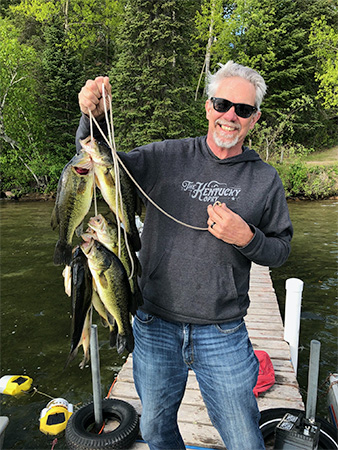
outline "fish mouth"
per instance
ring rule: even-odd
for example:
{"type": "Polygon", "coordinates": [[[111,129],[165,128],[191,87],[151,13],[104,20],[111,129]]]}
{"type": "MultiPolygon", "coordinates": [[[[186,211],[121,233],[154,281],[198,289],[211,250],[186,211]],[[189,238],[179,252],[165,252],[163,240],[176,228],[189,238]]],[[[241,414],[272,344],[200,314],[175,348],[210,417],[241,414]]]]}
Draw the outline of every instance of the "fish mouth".
{"type": "Polygon", "coordinates": [[[80,245],[83,252],[87,255],[89,254],[94,244],[94,240],[92,236],[89,236],[89,234],[84,233],[81,237],[83,236],[84,242],[80,245]]]}
{"type": "Polygon", "coordinates": [[[88,174],[90,170],[86,168],[80,167],[74,167],[74,169],[78,174],[82,175],[86,175],[88,174]]]}
{"type": "Polygon", "coordinates": [[[81,176],[85,176],[89,174],[93,169],[93,161],[91,157],[86,152],[82,151],[74,158],[72,168],[77,174],[81,176]]]}
{"type": "Polygon", "coordinates": [[[85,243],[89,243],[92,238],[96,239],[96,233],[92,228],[88,228],[85,232],[81,234],[81,237],[85,243]]]}
{"type": "Polygon", "coordinates": [[[101,157],[97,142],[94,138],[92,140],[90,136],[89,136],[85,139],[80,141],[81,146],[83,151],[97,164],[102,164],[101,157]]]}
{"type": "MultiPolygon", "coordinates": [[[[82,140],[80,140],[80,144],[83,145],[87,145],[92,139],[93,138],[89,135],[90,136],[86,136],[88,137],[82,140]]],[[[95,139],[92,140],[95,142],[95,139]]]]}

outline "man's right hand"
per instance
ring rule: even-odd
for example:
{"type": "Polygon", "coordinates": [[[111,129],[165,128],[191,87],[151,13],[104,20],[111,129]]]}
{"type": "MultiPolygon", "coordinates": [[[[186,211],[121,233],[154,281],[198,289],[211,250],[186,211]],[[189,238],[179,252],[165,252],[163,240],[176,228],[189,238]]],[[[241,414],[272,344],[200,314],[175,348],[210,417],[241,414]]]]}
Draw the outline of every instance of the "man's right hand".
{"type": "MultiPolygon", "coordinates": [[[[104,99],[102,96],[102,84],[104,84],[105,93],[106,97],[111,97],[111,87],[108,77],[99,76],[93,80],[87,80],[86,84],[81,90],[78,96],[80,109],[84,114],[89,115],[90,110],[92,114],[99,122],[103,118],[105,113],[104,108],[104,99]]],[[[108,111],[109,109],[109,102],[106,98],[107,106],[108,111]]]]}

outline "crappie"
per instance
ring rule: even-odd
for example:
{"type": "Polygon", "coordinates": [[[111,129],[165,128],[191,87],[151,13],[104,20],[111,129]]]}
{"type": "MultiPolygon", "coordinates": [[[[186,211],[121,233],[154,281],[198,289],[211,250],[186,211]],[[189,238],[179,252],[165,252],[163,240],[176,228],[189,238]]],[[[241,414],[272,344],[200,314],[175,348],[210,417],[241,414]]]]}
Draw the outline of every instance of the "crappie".
{"type": "Polygon", "coordinates": [[[90,208],[92,200],[93,194],[94,177],[93,172],[93,163],[89,155],[85,151],[79,154],[74,156],[63,169],[58,185],[56,201],[51,219],[51,225],[53,229],[59,228],[59,239],[56,245],[54,253],[54,264],[58,265],[63,264],[70,265],[72,254],[72,238],[77,227],[82,223],[90,208]]]}
{"type": "Polygon", "coordinates": [[[133,304],[129,311],[134,315],[138,307],[143,304],[142,297],[136,277],[141,275],[141,266],[135,253],[132,248],[130,249],[132,257],[132,262],[123,236],[123,230],[121,230],[120,243],[120,257],[119,254],[119,246],[118,231],[116,222],[105,218],[102,214],[89,218],[88,226],[95,232],[92,237],[100,242],[117,256],[119,257],[126,271],[130,283],[131,291],[133,295],[133,304]],[[133,275],[130,279],[132,272],[133,270],[133,275]]]}
{"type": "Polygon", "coordinates": [[[107,311],[107,317],[110,324],[114,327],[114,322],[111,317],[115,319],[118,329],[116,341],[117,352],[120,354],[126,349],[128,352],[132,352],[134,347],[134,341],[130,319],[129,311],[132,298],[128,278],[125,270],[121,262],[115,255],[96,240],[91,239],[80,244],[88,259],[88,264],[95,283],[95,288],[99,296],[107,311]]]}
{"type": "Polygon", "coordinates": [[[78,347],[82,344],[84,340],[87,340],[86,345],[89,345],[89,341],[87,337],[87,332],[88,324],[84,325],[91,306],[93,286],[91,273],[88,266],[88,260],[80,247],[77,247],[74,252],[71,264],[71,284],[72,306],[72,327],[71,348],[69,356],[67,361],[66,366],[74,359],[78,351],[78,347]]]}
{"type": "Polygon", "coordinates": [[[95,181],[101,192],[104,199],[116,216],[118,216],[130,237],[131,243],[135,251],[140,250],[141,246],[139,235],[135,222],[135,213],[140,214],[140,208],[141,204],[137,197],[135,186],[123,168],[119,166],[120,183],[123,202],[123,206],[121,210],[120,201],[116,209],[116,184],[114,166],[111,150],[106,146],[93,141],[89,137],[81,142],[82,147],[91,157],[94,163],[95,181]]]}

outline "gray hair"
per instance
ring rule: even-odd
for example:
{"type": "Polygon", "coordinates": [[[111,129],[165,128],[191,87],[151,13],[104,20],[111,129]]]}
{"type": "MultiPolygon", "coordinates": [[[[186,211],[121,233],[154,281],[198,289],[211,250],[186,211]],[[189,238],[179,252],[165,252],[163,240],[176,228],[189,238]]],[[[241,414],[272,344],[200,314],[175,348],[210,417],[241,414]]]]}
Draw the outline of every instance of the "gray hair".
{"type": "Polygon", "coordinates": [[[259,111],[261,103],[266,92],[267,88],[266,84],[263,78],[259,73],[252,69],[248,67],[232,62],[234,61],[229,61],[225,64],[219,64],[221,67],[214,75],[209,72],[207,80],[207,95],[209,99],[214,96],[220,83],[224,78],[233,77],[241,77],[254,85],[256,92],[255,105],[259,111]]]}

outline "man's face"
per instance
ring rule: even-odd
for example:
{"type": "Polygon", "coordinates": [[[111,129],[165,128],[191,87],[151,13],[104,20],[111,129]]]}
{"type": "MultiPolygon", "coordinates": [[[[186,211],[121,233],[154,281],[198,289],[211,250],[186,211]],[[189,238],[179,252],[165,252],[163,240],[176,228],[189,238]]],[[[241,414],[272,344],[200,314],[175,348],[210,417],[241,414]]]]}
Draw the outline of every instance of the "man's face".
{"type": "MultiPolygon", "coordinates": [[[[215,110],[211,101],[207,100],[205,105],[206,109],[206,116],[209,122],[207,142],[212,151],[219,157],[222,158],[233,156],[242,152],[242,144],[249,130],[252,129],[260,117],[261,113],[257,112],[248,118],[242,118],[237,115],[233,106],[226,113],[220,113],[215,110]]],[[[214,96],[226,99],[234,103],[243,103],[255,106],[255,87],[248,81],[240,77],[230,77],[222,80],[214,96]]]]}

